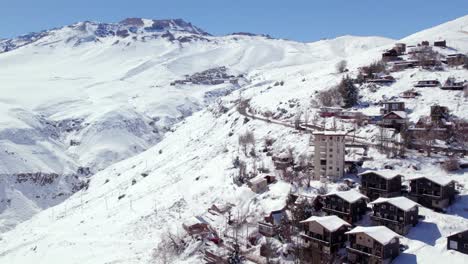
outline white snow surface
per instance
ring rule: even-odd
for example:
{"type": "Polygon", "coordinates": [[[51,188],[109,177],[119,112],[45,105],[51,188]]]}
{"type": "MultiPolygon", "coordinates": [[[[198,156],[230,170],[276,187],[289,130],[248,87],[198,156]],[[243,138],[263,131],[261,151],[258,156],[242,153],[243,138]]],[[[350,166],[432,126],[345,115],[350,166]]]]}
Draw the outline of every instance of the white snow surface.
{"type": "MultiPolygon", "coordinates": [[[[250,99],[250,105],[257,113],[286,110],[280,121],[291,121],[298,111],[308,109],[313,115],[318,109],[308,107],[316,92],[327,89],[340,81],[343,75],[336,73],[335,64],[342,59],[348,60],[349,75],[357,74],[357,68],[379,59],[383,50],[391,47],[395,41],[377,37],[345,37],[311,43],[300,43],[257,36],[202,36],[206,39],[186,43],[172,42],[162,38],[146,40],[127,38],[115,44],[117,37],[109,37],[75,46],[64,41],[72,29],[64,28],[54,35],[59,41],[46,38],[15,50],[0,54],[0,66],[6,65],[0,74],[1,95],[0,102],[0,147],[17,151],[6,164],[8,173],[20,171],[19,158],[24,156],[32,170],[73,171],[82,163],[102,168],[92,176],[89,188],[80,191],[64,201],[42,211],[0,235],[0,263],[137,263],[154,263],[152,254],[166,231],[182,232],[181,224],[195,216],[204,215],[212,204],[234,204],[233,215],[243,215],[249,230],[271,210],[284,207],[286,199],[292,189],[303,188],[305,192],[316,193],[321,184],[314,180],[309,188],[294,186],[282,180],[269,185],[264,193],[255,194],[245,185],[239,186],[232,181],[239,171],[232,164],[237,155],[246,162],[249,171],[263,164],[278,176],[269,157],[261,151],[266,137],[274,138],[273,149],[275,153],[285,152],[291,146],[295,155],[310,153],[310,135],[275,123],[246,118],[237,111],[235,102],[240,96],[250,99]],[[215,104],[205,108],[204,94],[218,88],[193,85],[169,86],[170,82],[189,74],[224,65],[237,74],[243,73],[248,81],[232,94],[221,98],[227,112],[219,113],[215,104]],[[81,128],[50,137],[38,128],[47,127],[40,122],[58,122],[76,119],[81,128]],[[238,136],[247,131],[254,132],[257,158],[245,155],[238,145],[238,136]],[[148,123],[158,116],[157,127],[171,126],[163,134],[152,135],[153,128],[148,123]],[[71,147],[66,143],[71,139],[82,141],[81,145],[71,147]],[[38,133],[34,142],[28,141],[31,133],[38,133]],[[52,153],[39,156],[33,153],[52,153]],[[274,85],[283,80],[285,85],[274,85]]],[[[394,263],[431,263],[434,259],[466,264],[468,259],[466,255],[446,249],[446,235],[468,228],[467,189],[462,189],[456,201],[444,215],[422,207],[419,213],[426,217],[401,242],[409,246],[394,263]]],[[[468,172],[447,173],[436,163],[443,158],[436,155],[429,158],[415,152],[408,153],[408,159],[392,159],[372,148],[362,169],[377,170],[391,164],[396,173],[411,176],[430,174],[449,177],[468,187],[468,172]]],[[[441,71],[412,69],[394,73],[396,83],[373,90],[361,90],[361,101],[370,103],[370,107],[358,109],[367,114],[377,114],[380,106],[373,103],[396,97],[420,79],[455,77],[468,80],[467,71],[460,68],[441,71]]],[[[468,105],[461,92],[441,90],[437,88],[422,88],[418,99],[403,99],[412,122],[429,113],[429,106],[436,103],[447,106],[453,115],[468,119],[468,105]]],[[[468,15],[456,20],[408,37],[408,42],[446,38],[447,44],[462,53],[468,52],[468,33],[459,30],[467,26],[468,15]]],[[[201,263],[200,242],[188,239],[190,245],[183,253],[172,257],[171,263],[201,263]]],[[[229,232],[222,215],[208,221],[220,233],[229,232]]],[[[378,134],[378,127],[368,126],[355,135],[369,137],[378,134]]],[[[187,36],[186,31],[174,35],[187,36]]],[[[330,184],[333,192],[338,185],[330,184]]]]}

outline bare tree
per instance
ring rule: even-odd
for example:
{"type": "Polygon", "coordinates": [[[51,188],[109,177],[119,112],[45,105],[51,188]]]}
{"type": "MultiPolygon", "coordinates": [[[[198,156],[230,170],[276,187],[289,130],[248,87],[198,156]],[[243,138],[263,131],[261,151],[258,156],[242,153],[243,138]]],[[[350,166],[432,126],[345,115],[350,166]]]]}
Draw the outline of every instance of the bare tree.
{"type": "Polygon", "coordinates": [[[156,264],[160,264],[173,263],[174,259],[179,255],[186,249],[186,245],[184,239],[184,237],[179,234],[166,230],[161,236],[161,240],[157,247],[153,250],[152,257],[153,261],[152,263],[156,264]]]}
{"type": "Polygon", "coordinates": [[[436,66],[441,64],[440,59],[440,54],[436,51],[431,48],[433,47],[427,46],[419,46],[412,54],[410,59],[417,60],[421,66],[425,68],[427,67],[436,66]]]}
{"type": "Polygon", "coordinates": [[[253,132],[249,131],[247,131],[243,134],[240,134],[238,139],[239,143],[239,144],[242,148],[245,155],[247,156],[247,148],[250,143],[254,148],[255,146],[255,138],[253,132]]]}
{"type": "Polygon", "coordinates": [[[338,62],[335,67],[336,67],[336,69],[338,73],[342,73],[346,71],[347,63],[347,61],[346,60],[342,60],[338,62]]]}

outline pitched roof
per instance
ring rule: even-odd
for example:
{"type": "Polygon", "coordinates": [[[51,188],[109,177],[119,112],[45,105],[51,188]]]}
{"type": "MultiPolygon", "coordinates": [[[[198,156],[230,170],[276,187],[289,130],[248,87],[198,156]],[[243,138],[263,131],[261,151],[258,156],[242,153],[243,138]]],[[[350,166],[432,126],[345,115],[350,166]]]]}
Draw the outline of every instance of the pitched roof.
{"type": "Polygon", "coordinates": [[[418,176],[413,178],[409,179],[411,180],[414,180],[424,178],[434,183],[438,184],[442,186],[445,186],[455,181],[449,177],[445,176],[418,176]]]}
{"type": "Polygon", "coordinates": [[[402,111],[393,111],[391,112],[390,112],[385,115],[384,114],[384,118],[389,115],[393,113],[400,117],[401,118],[405,119],[406,117],[407,119],[407,115],[406,112],[402,111]]]}
{"type": "Polygon", "coordinates": [[[332,192],[328,194],[324,195],[327,196],[336,195],[346,201],[350,203],[353,203],[361,199],[368,199],[368,197],[360,193],[353,189],[346,191],[341,191],[332,192]]]}
{"type": "Polygon", "coordinates": [[[402,237],[396,233],[388,228],[384,226],[377,226],[367,227],[359,226],[346,233],[347,234],[365,233],[366,234],[374,239],[383,245],[389,244],[392,240],[392,239],[402,237]]]}
{"type": "Polygon", "coordinates": [[[351,225],[337,216],[335,215],[332,215],[328,216],[320,216],[322,217],[317,216],[313,216],[301,222],[302,223],[316,222],[329,231],[332,232],[337,230],[343,226],[351,226],[351,225]]]}
{"type": "Polygon", "coordinates": [[[381,197],[379,198],[369,204],[379,204],[387,202],[400,209],[404,211],[408,211],[417,206],[418,206],[418,204],[411,200],[405,197],[401,197],[385,198],[381,197]]]}
{"type": "Polygon", "coordinates": [[[369,170],[359,174],[359,176],[360,176],[373,173],[380,176],[380,177],[384,178],[388,180],[390,180],[399,176],[403,176],[400,174],[399,174],[392,170],[388,170],[388,169],[386,170],[378,170],[380,171],[369,170]]]}

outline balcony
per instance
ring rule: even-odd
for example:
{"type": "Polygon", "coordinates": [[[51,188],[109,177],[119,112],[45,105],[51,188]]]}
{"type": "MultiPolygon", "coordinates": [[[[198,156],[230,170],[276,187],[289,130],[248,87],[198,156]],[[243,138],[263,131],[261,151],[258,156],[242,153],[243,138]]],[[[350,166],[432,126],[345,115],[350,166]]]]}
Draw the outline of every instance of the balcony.
{"type": "Polygon", "coordinates": [[[310,232],[306,231],[300,234],[302,238],[309,240],[314,241],[326,246],[329,246],[330,243],[322,238],[322,237],[310,232]]]}
{"type": "Polygon", "coordinates": [[[381,259],[380,254],[381,256],[381,252],[379,251],[371,252],[375,250],[356,244],[352,244],[351,246],[347,247],[347,251],[355,253],[365,255],[369,257],[374,257],[378,259],[381,259]]]}

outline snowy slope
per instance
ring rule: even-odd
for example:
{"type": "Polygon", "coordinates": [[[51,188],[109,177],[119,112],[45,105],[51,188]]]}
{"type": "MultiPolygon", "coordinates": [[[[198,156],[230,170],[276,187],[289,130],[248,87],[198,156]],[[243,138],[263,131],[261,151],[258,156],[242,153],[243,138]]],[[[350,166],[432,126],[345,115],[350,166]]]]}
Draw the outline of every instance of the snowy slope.
{"type": "MultiPolygon", "coordinates": [[[[327,89],[343,77],[335,71],[335,63],[344,58],[348,60],[350,74],[355,74],[358,67],[379,59],[381,51],[392,46],[394,41],[381,38],[346,37],[306,44],[289,41],[238,35],[215,37],[203,35],[205,39],[187,43],[175,43],[162,39],[113,45],[114,37],[72,48],[61,42],[54,47],[26,46],[0,55],[0,63],[7,62],[13,66],[10,74],[0,75],[0,83],[7,83],[8,95],[3,97],[6,128],[28,129],[32,126],[11,114],[13,109],[18,108],[56,122],[78,119],[84,127],[61,135],[57,141],[62,144],[73,137],[82,141],[82,145],[64,148],[65,157],[79,156],[70,160],[78,164],[110,164],[119,158],[107,159],[110,155],[101,155],[110,149],[115,153],[130,151],[128,147],[145,138],[145,125],[136,125],[138,133],[128,133],[128,127],[118,125],[123,116],[131,120],[151,121],[153,117],[168,117],[171,128],[162,139],[158,138],[133,153],[142,153],[109,166],[93,175],[88,189],[77,192],[63,202],[41,212],[0,236],[0,263],[88,263],[151,263],[152,254],[166,230],[181,231],[181,224],[191,217],[204,214],[213,203],[234,203],[234,211],[246,216],[247,225],[253,226],[265,213],[283,206],[291,186],[282,180],[270,186],[267,192],[255,194],[246,185],[238,186],[232,181],[238,170],[232,167],[236,155],[246,162],[249,170],[261,164],[273,170],[271,159],[262,152],[265,137],[276,139],[272,147],[276,154],[292,146],[296,155],[309,152],[309,135],[281,125],[246,118],[237,111],[235,102],[239,97],[238,91],[222,98],[228,112],[219,112],[216,104],[204,109],[204,93],[214,87],[184,85],[171,87],[170,82],[183,79],[184,75],[220,66],[226,66],[234,72],[246,74],[246,81],[239,89],[243,98],[250,98],[253,110],[260,113],[268,110],[285,112],[279,119],[290,123],[298,112],[307,108],[316,91],[327,89]],[[238,136],[248,130],[253,131],[256,139],[255,148],[258,158],[246,157],[238,145],[238,136]],[[201,110],[175,124],[182,115],[176,106],[191,105],[190,111],[201,110]],[[37,84],[44,93],[32,96],[31,83],[37,84]],[[12,78],[26,73],[30,66],[31,81],[12,78]],[[15,60],[16,56],[28,61],[27,67],[15,60]],[[101,129],[116,124],[117,128],[101,129]],[[274,85],[283,80],[285,85],[274,85]]],[[[445,249],[445,236],[468,227],[466,209],[466,188],[460,200],[445,215],[422,209],[425,220],[402,241],[410,247],[397,259],[395,263],[426,263],[442,259],[456,263],[466,263],[466,256],[445,249]]],[[[390,164],[403,174],[446,174],[434,164],[440,157],[426,158],[415,153],[407,160],[389,159],[371,148],[370,156],[375,159],[364,164],[364,169],[377,169],[390,164]],[[420,172],[413,167],[422,167],[420,172]]],[[[411,87],[413,80],[439,75],[440,79],[453,75],[468,79],[467,70],[452,70],[444,72],[430,72],[417,69],[396,73],[397,83],[374,92],[362,91],[362,101],[375,102],[385,96],[390,98],[411,87]]],[[[458,92],[437,90],[425,91],[419,101],[408,101],[411,120],[428,113],[428,106],[437,102],[449,106],[452,113],[467,118],[468,108],[466,100],[458,92]]],[[[466,17],[441,26],[447,34],[447,44],[462,42],[466,36],[457,29],[466,25],[466,17]]],[[[200,263],[199,243],[191,241],[189,248],[173,259],[171,263],[200,263]]],[[[449,176],[468,186],[467,170],[449,176]]],[[[225,219],[213,219],[213,224],[221,234],[225,232],[225,219]]],[[[433,39],[429,29],[413,39],[433,39]]],[[[378,105],[362,110],[369,114],[378,110],[378,105]]],[[[309,192],[315,193],[320,183],[314,181],[309,192]]],[[[468,47],[460,47],[459,52],[468,52],[468,47]]],[[[363,134],[373,131],[358,131],[363,134]]]]}
{"type": "Polygon", "coordinates": [[[62,175],[76,175],[78,170],[97,172],[112,164],[148,149],[163,138],[165,133],[175,124],[214,101],[218,97],[234,91],[249,82],[251,71],[258,69],[272,69],[292,65],[322,62],[390,43],[390,39],[375,37],[348,37],[308,44],[257,36],[234,35],[215,37],[188,23],[180,20],[164,20],[128,19],[116,24],[85,22],[1,42],[0,46],[6,47],[0,55],[0,85],[2,93],[0,99],[0,174],[36,173],[41,172],[56,173],[62,175]],[[191,84],[170,85],[174,81],[183,79],[192,74],[225,65],[228,74],[244,76],[235,85],[228,81],[215,85],[191,84]]]}

